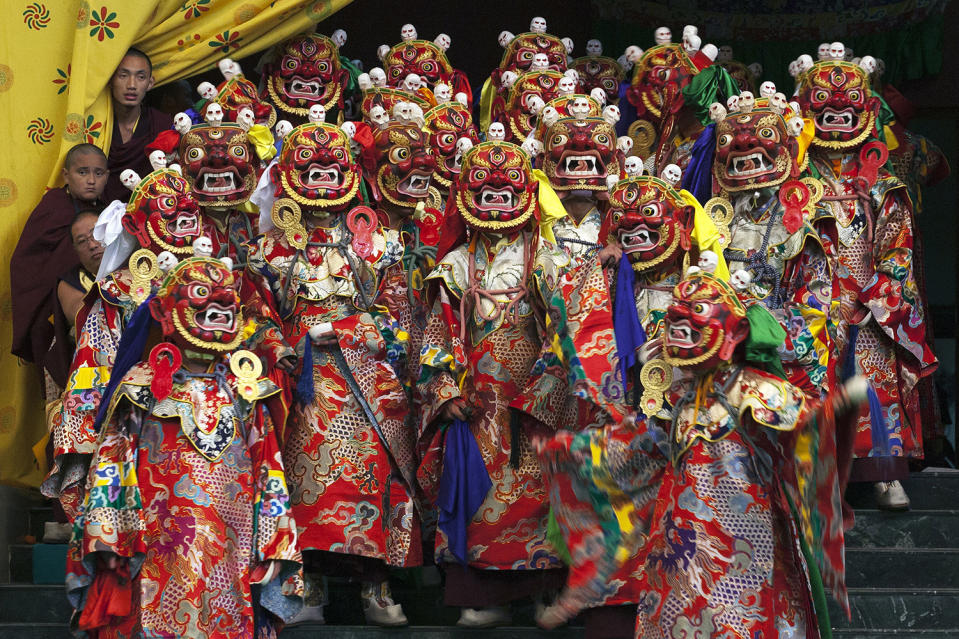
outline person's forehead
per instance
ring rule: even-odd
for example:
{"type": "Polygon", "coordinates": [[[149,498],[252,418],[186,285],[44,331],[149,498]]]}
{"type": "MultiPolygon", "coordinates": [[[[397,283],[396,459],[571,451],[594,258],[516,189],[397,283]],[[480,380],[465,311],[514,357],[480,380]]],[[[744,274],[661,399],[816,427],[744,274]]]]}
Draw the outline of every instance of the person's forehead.
{"type": "Polygon", "coordinates": [[[73,223],[71,227],[71,231],[74,237],[87,232],[94,228],[98,218],[95,214],[81,214],[73,223]]]}
{"type": "Polygon", "coordinates": [[[77,154],[72,158],[71,169],[75,169],[81,166],[86,167],[107,167],[107,160],[100,154],[90,151],[85,151],[77,154]]]}
{"type": "Polygon", "coordinates": [[[134,55],[126,55],[121,61],[116,70],[118,72],[122,70],[132,73],[143,71],[149,73],[149,64],[144,58],[134,55]]]}

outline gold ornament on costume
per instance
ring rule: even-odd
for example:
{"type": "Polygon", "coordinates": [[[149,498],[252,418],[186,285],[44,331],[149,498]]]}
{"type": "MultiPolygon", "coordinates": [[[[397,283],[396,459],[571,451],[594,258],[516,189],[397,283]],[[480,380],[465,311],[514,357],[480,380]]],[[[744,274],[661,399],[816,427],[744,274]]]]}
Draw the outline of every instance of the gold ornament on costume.
{"type": "Polygon", "coordinates": [[[148,249],[141,248],[131,255],[128,262],[128,266],[131,276],[130,296],[137,305],[141,304],[148,298],[152,291],[152,281],[162,274],[157,264],[157,259],[153,252],[148,249]]]}
{"type": "Polygon", "coordinates": [[[295,201],[289,198],[281,198],[274,203],[271,215],[271,219],[275,227],[283,230],[288,244],[299,250],[305,249],[307,242],[307,233],[301,222],[301,209],[295,201]]]}
{"type": "Polygon", "coordinates": [[[263,370],[261,361],[255,354],[248,350],[237,350],[230,355],[230,367],[237,379],[237,390],[241,397],[248,401],[252,401],[258,397],[258,382],[263,370]]]}

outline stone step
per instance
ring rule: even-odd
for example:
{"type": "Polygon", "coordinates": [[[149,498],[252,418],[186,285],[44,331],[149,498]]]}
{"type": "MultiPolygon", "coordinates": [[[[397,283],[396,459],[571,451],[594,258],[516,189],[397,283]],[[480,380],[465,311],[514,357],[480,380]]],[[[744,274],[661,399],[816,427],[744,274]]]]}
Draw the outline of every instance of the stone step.
{"type": "Polygon", "coordinates": [[[830,597],[829,604],[831,626],[838,628],[862,631],[879,631],[906,630],[913,632],[959,628],[959,588],[916,588],[912,589],[880,588],[849,588],[851,619],[847,619],[835,602],[830,597]]]}
{"type": "Polygon", "coordinates": [[[959,510],[931,510],[897,513],[875,509],[855,510],[855,527],[846,533],[847,548],[935,548],[950,547],[955,544],[955,531],[959,530],[959,510]]]}
{"type": "Polygon", "coordinates": [[[15,583],[33,583],[33,578],[32,560],[33,552],[33,544],[12,544],[8,547],[9,553],[9,562],[10,582],[15,583]]]}
{"type": "Polygon", "coordinates": [[[846,548],[846,583],[851,588],[898,588],[902,589],[923,588],[951,588],[959,585],[959,548],[915,549],[885,548],[846,548]]]}
{"type": "Polygon", "coordinates": [[[0,623],[32,623],[36,622],[49,623],[58,622],[67,623],[71,613],[71,607],[67,600],[64,585],[4,584],[0,584],[0,623]]]}
{"type": "Polygon", "coordinates": [[[0,623],[0,639],[64,639],[71,636],[68,625],[59,623],[0,623]]]}
{"type": "MultiPolygon", "coordinates": [[[[902,482],[911,502],[911,512],[926,510],[944,510],[953,509],[959,502],[959,471],[938,470],[913,473],[902,482]]],[[[848,486],[845,496],[850,505],[857,509],[877,509],[872,483],[853,483],[848,486]]]]}

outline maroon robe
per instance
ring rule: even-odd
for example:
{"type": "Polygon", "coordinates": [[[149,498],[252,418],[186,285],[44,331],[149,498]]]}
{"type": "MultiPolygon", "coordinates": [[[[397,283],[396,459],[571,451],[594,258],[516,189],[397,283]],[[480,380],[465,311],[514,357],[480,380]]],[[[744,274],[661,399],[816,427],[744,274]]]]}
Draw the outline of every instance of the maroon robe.
{"type": "MultiPolygon", "coordinates": [[[[49,319],[54,312],[58,278],[80,264],[72,243],[70,228],[82,203],[68,194],[66,186],[47,191],[28,219],[10,261],[13,332],[11,352],[16,356],[41,365],[47,364],[47,356],[54,334],[54,326],[49,319]]],[[[68,353],[62,367],[50,362],[53,367],[54,379],[63,386],[72,353],[68,353]]]]}
{"type": "Polygon", "coordinates": [[[170,129],[173,123],[172,116],[147,106],[143,106],[140,117],[132,136],[126,143],[122,142],[118,124],[115,120],[108,157],[108,167],[110,172],[104,194],[104,199],[108,202],[115,200],[128,201],[131,191],[122,185],[119,176],[125,169],[133,169],[142,179],[153,170],[149,162],[146,148],[162,131],[170,129]]]}

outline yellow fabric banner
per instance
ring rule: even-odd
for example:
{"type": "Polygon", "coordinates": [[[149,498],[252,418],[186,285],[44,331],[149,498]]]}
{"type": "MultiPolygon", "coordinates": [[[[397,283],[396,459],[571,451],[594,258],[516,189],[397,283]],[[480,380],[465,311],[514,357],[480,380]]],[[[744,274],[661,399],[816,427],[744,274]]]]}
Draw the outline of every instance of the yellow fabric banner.
{"type": "Polygon", "coordinates": [[[0,8],[0,120],[3,124],[3,149],[0,153],[0,389],[0,483],[36,487],[42,476],[30,449],[47,434],[36,366],[22,364],[9,353],[12,336],[9,262],[23,225],[47,188],[59,186],[62,157],[71,146],[87,141],[108,150],[113,124],[108,83],[113,70],[131,45],[151,55],[157,85],[209,70],[223,57],[241,58],[261,51],[297,33],[304,32],[348,4],[352,0],[5,0],[0,8]]]}

